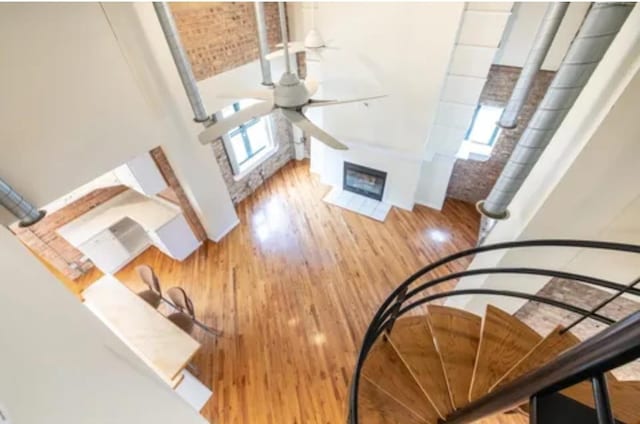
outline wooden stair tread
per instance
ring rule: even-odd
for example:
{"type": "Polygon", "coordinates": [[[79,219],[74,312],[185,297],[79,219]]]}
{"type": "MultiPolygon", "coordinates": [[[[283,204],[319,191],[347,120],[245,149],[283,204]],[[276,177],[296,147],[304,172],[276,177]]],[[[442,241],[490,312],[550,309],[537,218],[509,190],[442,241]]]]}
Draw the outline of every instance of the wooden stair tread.
{"type": "MultiPolygon", "coordinates": [[[[640,381],[618,381],[612,374],[608,373],[607,380],[612,407],[615,418],[625,423],[633,423],[640,422],[640,381]]],[[[592,387],[590,382],[582,382],[560,392],[562,394],[590,407],[595,409],[592,387]]]]}
{"type": "Polygon", "coordinates": [[[427,320],[442,360],[442,364],[455,409],[468,405],[468,395],[479,341],[481,325],[481,318],[471,313],[459,309],[433,305],[428,305],[428,311],[427,320]]]}
{"type": "Polygon", "coordinates": [[[495,307],[488,305],[482,326],[481,334],[469,394],[469,400],[473,401],[488,393],[492,386],[526,355],[542,340],[541,336],[517,318],[495,307]]]}
{"type": "Polygon", "coordinates": [[[365,424],[424,424],[428,423],[420,418],[365,377],[360,379],[359,402],[359,421],[365,424]]]}
{"type": "Polygon", "coordinates": [[[424,316],[402,318],[397,320],[389,337],[393,345],[439,414],[443,419],[454,410],[440,356],[436,348],[431,331],[424,316]]]}
{"type": "Polygon", "coordinates": [[[374,345],[370,351],[362,370],[362,375],[366,377],[379,388],[385,392],[425,421],[431,423],[436,423],[439,417],[437,412],[416,381],[390,342],[381,337],[374,345]]]}
{"type": "Polygon", "coordinates": [[[580,343],[580,340],[570,332],[561,333],[562,327],[558,327],[542,340],[526,355],[517,363],[498,381],[493,386],[490,390],[502,385],[506,384],[529,372],[539,368],[565,351],[580,343]]]}

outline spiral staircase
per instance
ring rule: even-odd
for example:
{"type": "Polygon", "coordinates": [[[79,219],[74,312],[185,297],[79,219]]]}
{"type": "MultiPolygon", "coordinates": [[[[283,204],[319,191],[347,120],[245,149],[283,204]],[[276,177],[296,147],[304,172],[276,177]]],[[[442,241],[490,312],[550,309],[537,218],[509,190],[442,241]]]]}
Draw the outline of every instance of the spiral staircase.
{"type": "Polygon", "coordinates": [[[397,288],[376,313],[365,336],[354,374],[351,389],[349,424],[461,424],[473,422],[501,413],[518,414],[518,419],[495,422],[529,422],[533,424],[591,424],[640,424],[640,381],[618,381],[609,371],[640,357],[640,311],[616,323],[599,312],[601,308],[626,292],[640,295],[639,278],[625,285],[588,276],[544,269],[522,268],[471,270],[439,277],[415,286],[423,276],[437,268],[459,258],[491,250],[530,247],[560,246],[615,250],[640,254],[640,246],[600,242],[545,240],[508,243],[476,248],[456,254],[423,268],[397,288]],[[514,291],[480,289],[433,293],[431,288],[446,281],[468,275],[504,273],[556,276],[615,290],[608,300],[586,310],[554,300],[514,291]],[[483,317],[455,308],[430,304],[434,300],[463,294],[496,295],[529,299],[578,313],[581,318],[566,328],[559,327],[543,337],[517,318],[494,306],[488,306],[483,317]],[[587,317],[611,326],[583,343],[569,331],[587,317]]]}

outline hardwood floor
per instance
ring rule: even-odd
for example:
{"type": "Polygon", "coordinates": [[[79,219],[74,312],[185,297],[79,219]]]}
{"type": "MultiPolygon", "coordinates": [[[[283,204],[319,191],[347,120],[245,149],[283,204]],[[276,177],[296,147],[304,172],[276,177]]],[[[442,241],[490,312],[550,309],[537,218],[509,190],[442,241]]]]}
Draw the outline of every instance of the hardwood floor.
{"type": "MultiPolygon", "coordinates": [[[[240,224],[218,244],[208,243],[182,263],[171,260],[152,247],[116,275],[120,280],[136,290],[142,288],[133,269],[138,264],[150,264],[156,271],[165,290],[172,286],[182,286],[192,298],[200,320],[225,332],[218,340],[197,329],[195,336],[204,346],[193,360],[200,371],[199,378],[215,392],[213,397],[202,412],[211,422],[265,424],[344,423],[347,391],[355,356],[365,329],[375,310],[392,289],[418,268],[442,256],[475,244],[479,218],[472,205],[448,200],[441,213],[418,205],[413,212],[393,208],[384,224],[325,203],[321,199],[329,188],[309,173],[308,163],[292,162],[267,181],[259,190],[238,206],[240,224]]],[[[98,276],[94,273],[79,283],[88,284],[98,276]]],[[[451,265],[454,270],[464,269],[467,262],[451,265]]]]}

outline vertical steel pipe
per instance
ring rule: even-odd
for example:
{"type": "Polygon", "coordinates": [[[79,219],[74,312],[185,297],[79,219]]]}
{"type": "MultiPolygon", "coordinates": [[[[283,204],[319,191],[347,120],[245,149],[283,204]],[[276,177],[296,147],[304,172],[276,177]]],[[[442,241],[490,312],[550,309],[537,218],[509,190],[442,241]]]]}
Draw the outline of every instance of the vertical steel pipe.
{"type": "Polygon", "coordinates": [[[281,32],[281,36],[283,45],[285,62],[286,68],[286,73],[290,74],[291,70],[290,59],[288,45],[288,35],[286,14],[285,5],[284,1],[278,3],[279,15],[279,19],[281,32]]]}
{"type": "Polygon", "coordinates": [[[536,74],[540,69],[549,50],[569,5],[568,2],[550,3],[535,36],[533,44],[529,52],[519,77],[508,102],[502,114],[498,125],[503,128],[511,129],[517,127],[517,120],[535,80],[536,74]]]}
{"type": "Polygon", "coordinates": [[[194,115],[194,121],[200,123],[209,123],[211,119],[207,112],[202,100],[192,68],[189,59],[180,39],[174,19],[167,3],[163,2],[154,2],[153,5],[176,66],[181,80],[192,108],[194,115]]]}
{"type": "Polygon", "coordinates": [[[258,37],[259,57],[263,81],[262,84],[268,86],[273,86],[270,63],[266,58],[266,56],[269,52],[267,30],[264,9],[264,3],[260,2],[254,2],[258,37]]]}
{"type": "Polygon", "coordinates": [[[593,392],[595,403],[598,424],[616,424],[613,413],[605,374],[602,373],[595,376],[591,379],[593,392]]]}

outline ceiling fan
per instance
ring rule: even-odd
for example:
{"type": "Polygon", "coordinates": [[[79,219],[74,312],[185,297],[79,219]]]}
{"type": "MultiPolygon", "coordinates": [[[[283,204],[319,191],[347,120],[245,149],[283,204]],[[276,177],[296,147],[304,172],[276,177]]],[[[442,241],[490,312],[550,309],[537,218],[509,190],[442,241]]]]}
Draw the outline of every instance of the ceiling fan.
{"type": "MultiPolygon", "coordinates": [[[[316,29],[312,28],[306,36],[304,41],[292,41],[288,43],[289,51],[290,54],[294,54],[304,52],[306,56],[305,59],[308,62],[318,62],[324,59],[323,56],[323,51],[328,50],[339,50],[339,47],[328,45],[316,29]]],[[[264,57],[268,60],[273,60],[284,56],[283,42],[276,45],[279,49],[271,52],[264,57]]]]}
{"type": "MultiPolygon", "coordinates": [[[[304,41],[295,41],[289,42],[289,49],[290,53],[297,53],[304,52],[306,56],[305,60],[309,62],[315,61],[316,62],[323,59],[322,51],[327,49],[338,50],[338,47],[328,45],[316,27],[315,20],[316,11],[317,6],[315,2],[310,2],[312,9],[311,20],[311,28],[305,37],[304,41]]],[[[276,46],[280,48],[264,56],[268,60],[273,60],[273,59],[284,56],[283,44],[280,43],[276,46]]]]}
{"type": "Polygon", "coordinates": [[[250,98],[259,100],[259,102],[248,106],[206,128],[199,136],[199,140],[203,144],[211,143],[242,124],[252,119],[267,115],[276,109],[280,109],[283,115],[294,125],[298,127],[308,136],[312,137],[334,149],[347,151],[348,147],[310,121],[303,113],[309,108],[366,101],[384,97],[387,95],[380,95],[362,98],[343,100],[323,100],[310,98],[318,91],[318,84],[315,80],[308,78],[304,81],[300,80],[296,74],[291,72],[285,16],[283,3],[279,3],[280,20],[286,70],[274,88],[242,93],[238,92],[224,97],[239,98],[250,98]]]}

